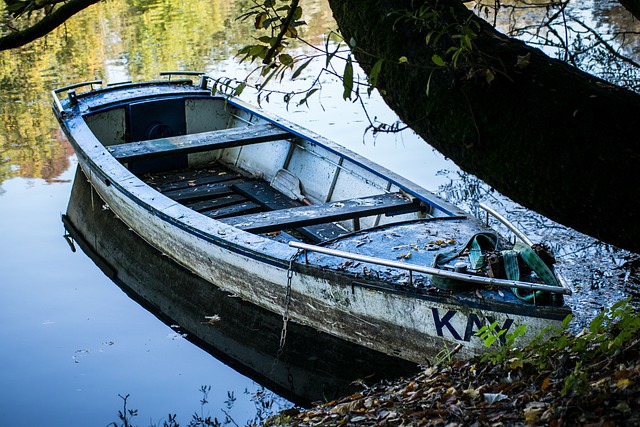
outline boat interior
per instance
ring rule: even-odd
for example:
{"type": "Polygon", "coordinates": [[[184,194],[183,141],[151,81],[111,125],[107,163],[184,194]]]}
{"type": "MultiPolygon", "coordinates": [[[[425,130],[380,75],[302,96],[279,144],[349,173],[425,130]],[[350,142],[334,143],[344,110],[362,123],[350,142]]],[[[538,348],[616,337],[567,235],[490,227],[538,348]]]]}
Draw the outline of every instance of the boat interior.
{"type": "MultiPolygon", "coordinates": [[[[235,101],[186,84],[183,91],[168,91],[156,82],[91,92],[82,107],[86,109],[82,116],[90,130],[110,154],[141,180],[167,197],[201,214],[237,228],[298,248],[301,262],[352,274],[356,277],[372,277],[396,284],[429,287],[431,272],[408,266],[433,266],[460,273],[477,274],[466,251],[477,235],[493,233],[491,229],[429,192],[321,137],[235,101]],[[446,255],[446,265],[437,260],[446,255]]],[[[508,248],[509,242],[495,234],[495,247],[478,249],[499,251],[508,248]]],[[[534,275],[520,280],[539,282],[534,275]]],[[[77,103],[76,96],[70,94],[70,104],[77,103]]],[[[481,291],[488,297],[492,290],[486,288],[481,291]]]]}
{"type": "Polygon", "coordinates": [[[294,239],[316,244],[326,242],[349,233],[390,223],[445,214],[434,209],[425,199],[408,194],[388,178],[375,173],[363,163],[340,154],[338,149],[318,144],[289,128],[277,126],[254,112],[236,105],[221,97],[182,96],[161,98],[99,108],[85,117],[86,122],[102,144],[133,173],[166,196],[204,215],[254,233],[285,241],[294,239]]]}

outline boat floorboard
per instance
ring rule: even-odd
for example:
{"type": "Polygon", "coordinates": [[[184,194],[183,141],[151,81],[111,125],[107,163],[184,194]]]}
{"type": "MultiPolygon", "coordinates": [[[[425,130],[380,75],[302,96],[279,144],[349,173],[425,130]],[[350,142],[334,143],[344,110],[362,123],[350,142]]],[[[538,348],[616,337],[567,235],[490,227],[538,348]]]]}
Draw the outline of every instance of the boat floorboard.
{"type": "Polygon", "coordinates": [[[235,216],[242,215],[259,212],[263,210],[263,207],[260,205],[250,201],[246,201],[244,202],[236,204],[202,212],[206,216],[216,219],[221,219],[235,216]]]}
{"type": "MultiPolygon", "coordinates": [[[[295,208],[303,206],[301,202],[289,198],[272,187],[266,182],[243,176],[221,164],[217,163],[198,169],[182,169],[144,174],[141,178],[148,184],[166,196],[202,214],[215,219],[222,219],[277,210],[295,208]]],[[[281,234],[288,239],[300,239],[316,243],[331,240],[348,232],[330,221],[323,224],[301,227],[290,227],[290,230],[276,230],[281,233],[268,233],[272,236],[281,234]]]]}
{"type": "MultiPolygon", "coordinates": [[[[234,190],[250,199],[267,207],[269,211],[276,211],[295,208],[303,206],[300,202],[290,199],[279,192],[264,181],[251,181],[233,185],[234,190]]],[[[331,222],[327,222],[319,224],[301,227],[291,227],[296,229],[305,236],[315,242],[328,241],[347,233],[346,230],[331,222]]]]}

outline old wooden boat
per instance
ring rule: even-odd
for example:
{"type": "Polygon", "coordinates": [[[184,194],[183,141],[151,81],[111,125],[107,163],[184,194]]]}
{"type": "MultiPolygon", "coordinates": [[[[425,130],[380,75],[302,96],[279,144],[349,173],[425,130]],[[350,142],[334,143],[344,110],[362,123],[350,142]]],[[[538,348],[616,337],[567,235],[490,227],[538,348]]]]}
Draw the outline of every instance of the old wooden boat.
{"type": "Polygon", "coordinates": [[[410,362],[377,352],[293,322],[288,323],[286,344],[282,349],[279,345],[282,316],[235,297],[181,267],[142,240],[108,210],[102,210],[102,202],[92,189],[82,172],[77,169],[66,213],[61,216],[72,250],[81,249],[107,276],[131,298],[194,344],[237,371],[298,405],[307,406],[312,402],[336,399],[362,390],[363,384],[372,385],[383,380],[411,376],[418,372],[418,366],[410,362]]]}
{"type": "Polygon", "coordinates": [[[571,292],[554,270],[551,256],[541,247],[531,246],[529,241],[514,229],[520,240],[513,245],[482,222],[417,185],[308,130],[238,100],[212,94],[212,78],[202,74],[168,73],[164,80],[103,86],[96,80],[53,90],[54,111],[74,148],[84,174],[111,211],[144,240],[207,281],[269,311],[283,315],[282,344],[286,342],[287,323],[289,319],[358,344],[417,363],[428,363],[438,354],[456,351],[459,357],[469,357],[487,350],[475,331],[492,324],[494,333],[512,334],[519,326],[527,325],[521,343],[538,335],[546,327],[560,324],[570,312],[562,297],[571,292]]]}

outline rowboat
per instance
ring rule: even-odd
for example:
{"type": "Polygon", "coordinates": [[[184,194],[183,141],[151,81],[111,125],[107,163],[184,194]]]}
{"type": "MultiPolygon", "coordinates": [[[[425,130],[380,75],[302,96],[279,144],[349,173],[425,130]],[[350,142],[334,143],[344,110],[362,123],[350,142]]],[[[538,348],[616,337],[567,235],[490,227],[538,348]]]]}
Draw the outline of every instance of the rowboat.
{"type": "Polygon", "coordinates": [[[66,211],[62,218],[67,238],[72,250],[86,254],[100,270],[133,300],[189,341],[231,368],[297,405],[307,407],[313,402],[336,399],[362,390],[362,385],[373,385],[381,381],[413,376],[420,369],[413,363],[376,352],[294,322],[288,323],[286,345],[281,349],[279,345],[282,316],[238,298],[181,267],[142,240],[108,210],[102,209],[102,202],[93,190],[81,171],[77,169],[66,211]]]}
{"type": "Polygon", "coordinates": [[[542,245],[534,245],[491,207],[484,208],[518,238],[514,245],[489,225],[408,180],[304,128],[239,100],[213,93],[214,79],[201,73],[164,73],[164,80],[103,85],[101,81],[84,82],[53,90],[53,110],[76,153],[79,165],[93,188],[115,215],[146,242],[209,283],[283,317],[280,346],[285,346],[288,321],[294,321],[370,349],[425,365],[444,354],[465,358],[486,352],[485,341],[475,333],[482,328],[503,340],[511,333],[523,344],[551,326],[559,326],[571,312],[562,296],[572,293],[554,267],[552,254],[542,245]]]}

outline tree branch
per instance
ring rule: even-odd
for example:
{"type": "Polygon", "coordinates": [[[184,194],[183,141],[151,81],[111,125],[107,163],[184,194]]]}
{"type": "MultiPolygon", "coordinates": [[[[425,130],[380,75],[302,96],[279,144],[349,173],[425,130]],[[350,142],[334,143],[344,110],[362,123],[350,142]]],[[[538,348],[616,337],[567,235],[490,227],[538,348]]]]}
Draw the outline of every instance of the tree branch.
{"type": "Polygon", "coordinates": [[[72,16],[100,0],[71,0],[50,13],[33,25],[25,29],[7,35],[0,38],[0,51],[16,48],[27,44],[37,39],[46,35],[65,22],[72,16]]]}
{"type": "Polygon", "coordinates": [[[269,50],[263,60],[263,64],[269,64],[272,60],[281,44],[285,34],[288,32],[297,8],[299,4],[299,0],[292,0],[290,6],[289,11],[282,24],[279,32],[277,36],[277,40],[269,50]]]}

